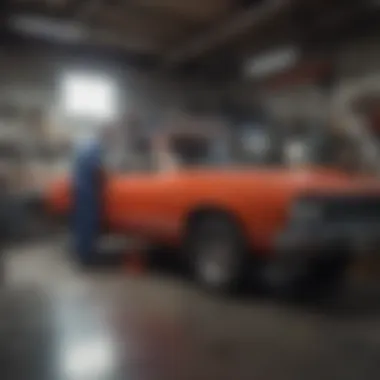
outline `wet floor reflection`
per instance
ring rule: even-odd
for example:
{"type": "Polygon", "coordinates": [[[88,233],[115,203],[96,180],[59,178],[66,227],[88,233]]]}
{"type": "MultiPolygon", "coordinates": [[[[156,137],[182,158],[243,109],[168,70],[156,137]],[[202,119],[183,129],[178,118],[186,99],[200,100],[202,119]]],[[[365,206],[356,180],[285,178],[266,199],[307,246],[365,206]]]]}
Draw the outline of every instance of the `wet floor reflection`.
{"type": "Polygon", "coordinates": [[[97,307],[91,303],[91,300],[70,298],[71,297],[61,297],[55,302],[54,313],[57,341],[57,375],[64,380],[87,379],[100,379],[111,378],[119,364],[118,354],[119,350],[109,328],[99,312],[97,307]]]}
{"type": "Polygon", "coordinates": [[[191,342],[182,320],[178,314],[170,314],[160,307],[156,307],[140,292],[139,296],[128,294],[119,298],[119,302],[110,299],[115,295],[104,298],[105,294],[95,294],[90,291],[80,295],[75,293],[60,295],[56,294],[51,300],[53,321],[56,341],[56,377],[63,380],[86,379],[111,379],[116,378],[145,379],[167,379],[186,378],[185,367],[189,363],[191,342]]]}
{"type": "Polygon", "coordinates": [[[95,380],[99,379],[174,380],[275,379],[304,379],[313,380],[380,379],[380,317],[375,306],[379,303],[379,293],[375,293],[372,301],[366,300],[366,313],[362,314],[352,306],[362,304],[370,295],[367,289],[355,297],[349,295],[347,304],[343,299],[333,301],[335,307],[290,305],[252,295],[243,299],[230,299],[214,297],[200,292],[191,284],[172,278],[150,275],[136,277],[114,272],[104,274],[76,272],[71,268],[61,269],[59,260],[48,251],[39,262],[35,256],[33,270],[29,271],[31,255],[25,256],[26,262],[17,262],[16,271],[23,270],[21,283],[13,282],[8,290],[0,290],[0,380],[95,380]]]}

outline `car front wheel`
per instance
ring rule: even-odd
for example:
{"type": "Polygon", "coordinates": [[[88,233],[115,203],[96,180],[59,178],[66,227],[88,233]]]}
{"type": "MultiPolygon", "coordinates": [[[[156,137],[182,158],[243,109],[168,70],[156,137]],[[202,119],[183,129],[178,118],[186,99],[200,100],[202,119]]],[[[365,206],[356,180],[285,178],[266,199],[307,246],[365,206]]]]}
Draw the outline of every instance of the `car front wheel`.
{"type": "Polygon", "coordinates": [[[198,218],[190,225],[186,240],[186,252],[195,280],[204,288],[208,290],[225,293],[236,290],[240,287],[245,277],[247,253],[245,240],[237,223],[232,217],[223,213],[219,213],[215,212],[204,215],[198,218]]]}

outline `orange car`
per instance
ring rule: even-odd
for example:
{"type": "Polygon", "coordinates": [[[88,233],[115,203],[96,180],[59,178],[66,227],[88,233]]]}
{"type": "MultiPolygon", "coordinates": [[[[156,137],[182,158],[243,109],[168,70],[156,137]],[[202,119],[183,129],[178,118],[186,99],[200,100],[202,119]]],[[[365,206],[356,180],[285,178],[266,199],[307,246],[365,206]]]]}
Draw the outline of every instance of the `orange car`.
{"type": "MultiPolygon", "coordinates": [[[[181,247],[178,251],[199,282],[209,288],[223,290],[234,289],[251,270],[261,268],[260,272],[270,284],[280,287],[297,284],[301,281],[313,279],[313,283],[319,286],[331,286],[340,278],[352,254],[373,249],[379,244],[380,200],[380,186],[376,180],[349,175],[338,171],[316,168],[293,170],[276,168],[260,169],[248,167],[226,166],[222,160],[215,162],[206,158],[201,144],[188,143],[192,138],[180,139],[172,134],[154,145],[153,156],[157,171],[122,172],[115,169],[108,169],[104,177],[103,190],[103,224],[108,230],[124,234],[136,234],[163,246],[181,247]],[[184,145],[177,151],[186,152],[182,156],[170,145],[184,145]]],[[[67,213],[72,205],[70,180],[62,180],[51,188],[48,195],[49,207],[57,214],[67,213]]]]}

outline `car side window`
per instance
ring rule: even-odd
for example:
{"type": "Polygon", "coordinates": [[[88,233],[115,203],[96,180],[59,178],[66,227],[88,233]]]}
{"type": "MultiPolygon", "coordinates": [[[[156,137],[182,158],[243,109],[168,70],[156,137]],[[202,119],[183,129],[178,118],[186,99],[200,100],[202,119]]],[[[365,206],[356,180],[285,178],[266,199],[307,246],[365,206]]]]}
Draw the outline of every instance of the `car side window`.
{"type": "Polygon", "coordinates": [[[133,173],[156,172],[156,166],[151,149],[128,149],[124,147],[115,148],[105,153],[105,166],[107,169],[107,171],[121,174],[133,173]]]}

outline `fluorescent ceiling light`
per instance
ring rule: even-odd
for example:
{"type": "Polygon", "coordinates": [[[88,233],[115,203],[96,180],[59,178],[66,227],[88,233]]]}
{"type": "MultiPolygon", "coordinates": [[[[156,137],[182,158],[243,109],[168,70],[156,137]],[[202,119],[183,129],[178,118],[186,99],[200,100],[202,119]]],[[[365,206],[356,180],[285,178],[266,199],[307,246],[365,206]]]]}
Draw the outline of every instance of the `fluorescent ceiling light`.
{"type": "Polygon", "coordinates": [[[249,76],[260,77],[265,77],[280,72],[293,66],[299,60],[300,54],[299,50],[293,47],[287,47],[254,58],[250,60],[246,66],[245,71],[249,76]]]}
{"type": "Polygon", "coordinates": [[[13,29],[26,34],[69,42],[76,42],[85,39],[87,36],[86,30],[78,24],[66,22],[61,22],[48,18],[23,15],[14,15],[9,20],[9,24],[13,29]]]}
{"type": "Polygon", "coordinates": [[[98,76],[86,74],[67,74],[63,79],[61,87],[61,105],[66,116],[108,121],[112,120],[116,117],[117,109],[117,93],[115,85],[110,78],[103,76],[98,76]]]}

